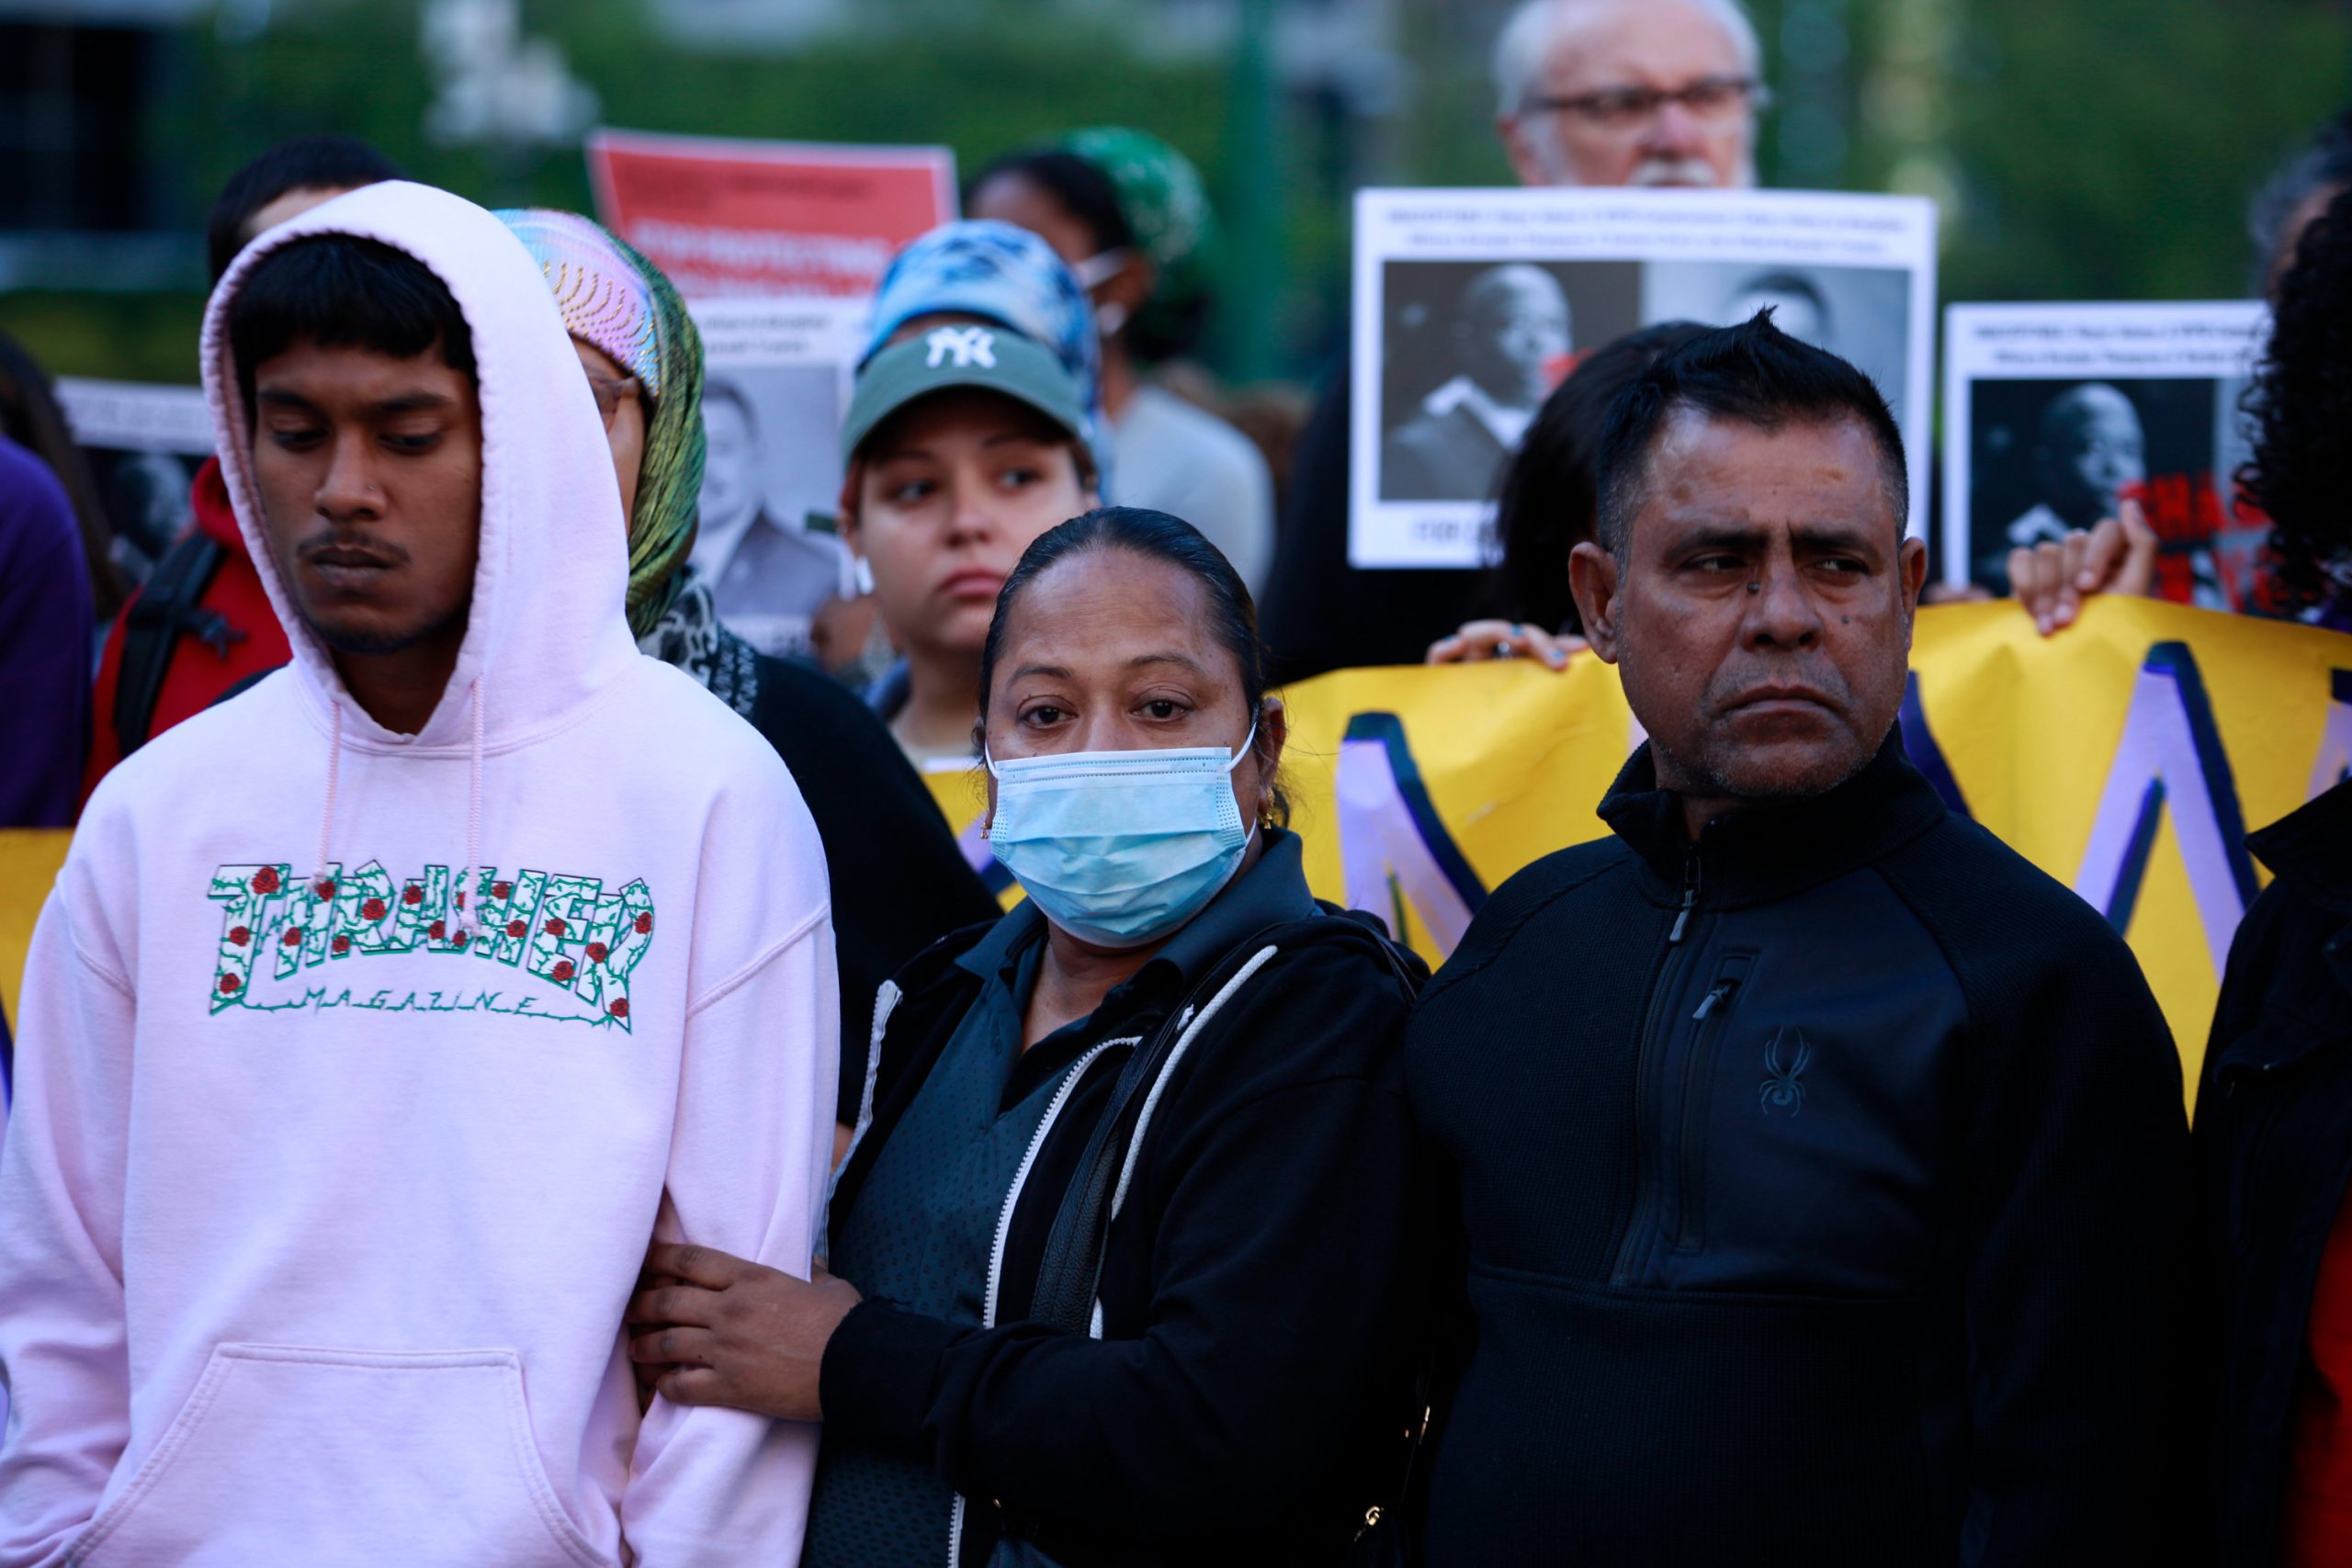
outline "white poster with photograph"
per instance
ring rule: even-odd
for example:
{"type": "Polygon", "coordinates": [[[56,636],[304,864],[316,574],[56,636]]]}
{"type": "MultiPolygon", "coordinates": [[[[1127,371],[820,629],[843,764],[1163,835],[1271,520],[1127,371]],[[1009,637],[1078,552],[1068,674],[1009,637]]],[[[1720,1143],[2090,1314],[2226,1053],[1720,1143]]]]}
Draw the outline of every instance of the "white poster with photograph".
{"type": "Polygon", "coordinates": [[[1366,189],[1357,195],[1354,246],[1350,563],[1360,568],[1476,568],[1492,558],[1492,502],[1502,467],[1545,398],[1583,355],[1639,327],[1676,320],[1729,325],[1770,304],[1782,329],[1845,357],[1873,378],[1903,428],[1911,472],[1911,529],[1924,532],[1934,329],[1935,207],[1924,197],[1788,192],[1508,189],[1366,189]]]}
{"type": "Polygon", "coordinates": [[[210,412],[200,387],[127,382],[66,377],[56,381],[57,398],[75,441],[86,457],[103,509],[113,529],[109,558],[134,582],[141,582],[175,538],[192,523],[191,484],[197,471],[214,450],[210,412]]]}
{"type": "Polygon", "coordinates": [[[862,299],[719,297],[689,302],[706,350],[703,405],[707,448],[693,564],[712,589],[718,617],[760,651],[785,658],[808,656],[815,612],[831,597],[850,595],[847,552],[832,528],[842,475],[838,442],[871,301],[862,299]]]}
{"type": "Polygon", "coordinates": [[[1946,311],[1945,577],[2007,592],[2009,551],[2058,539],[2115,513],[2124,499],[2138,500],[2161,541],[2154,591],[2162,598],[2216,609],[2245,610],[2259,603],[2258,558],[2267,522],[2237,503],[2232,475],[2251,451],[2241,400],[2268,330],[2266,308],[2249,301],[1953,304],[1946,311]]]}

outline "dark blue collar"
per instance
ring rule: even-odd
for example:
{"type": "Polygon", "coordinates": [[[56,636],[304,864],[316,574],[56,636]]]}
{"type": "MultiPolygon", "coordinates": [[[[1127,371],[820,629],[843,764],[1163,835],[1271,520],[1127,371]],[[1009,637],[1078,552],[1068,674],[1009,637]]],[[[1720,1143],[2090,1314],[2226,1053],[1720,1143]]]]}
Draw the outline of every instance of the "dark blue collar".
{"type": "Polygon", "coordinates": [[[1708,823],[1695,850],[1687,833],[1680,795],[1658,786],[1650,746],[1646,741],[1626,764],[1598,812],[1650,871],[1655,891],[1672,901],[1697,863],[1702,897],[1713,905],[1758,904],[1789,896],[1872,863],[1936,825],[1947,813],[1940,798],[1907,759],[1898,724],[1891,729],[1871,759],[1855,775],[1822,795],[1799,800],[1747,807],[1708,823]]]}
{"type": "Polygon", "coordinates": [[[2325,893],[2340,897],[2352,895],[2352,780],[2337,784],[2280,820],[2251,835],[2246,841],[2251,852],[2278,877],[2304,879],[2325,893]]]}

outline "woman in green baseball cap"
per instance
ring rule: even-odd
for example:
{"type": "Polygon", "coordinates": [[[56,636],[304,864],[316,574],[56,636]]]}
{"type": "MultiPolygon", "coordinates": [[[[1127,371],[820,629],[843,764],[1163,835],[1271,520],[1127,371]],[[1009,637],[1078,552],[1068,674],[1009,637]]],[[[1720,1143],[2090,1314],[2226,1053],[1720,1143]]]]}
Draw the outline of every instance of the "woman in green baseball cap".
{"type": "Polygon", "coordinates": [[[1258,447],[1232,426],[1148,380],[1148,367],[1191,349],[1206,312],[1215,221],[1198,172],[1182,153],[1148,133],[1124,128],[1096,128],[1004,158],[981,172],[967,203],[973,217],[1011,222],[1041,235],[1074,271],[1092,299],[1102,347],[1102,393],[1112,434],[1111,469],[1118,501],[1189,518],[1230,559],[1253,592],[1261,588],[1273,553],[1274,504],[1272,477],[1258,447]]]}

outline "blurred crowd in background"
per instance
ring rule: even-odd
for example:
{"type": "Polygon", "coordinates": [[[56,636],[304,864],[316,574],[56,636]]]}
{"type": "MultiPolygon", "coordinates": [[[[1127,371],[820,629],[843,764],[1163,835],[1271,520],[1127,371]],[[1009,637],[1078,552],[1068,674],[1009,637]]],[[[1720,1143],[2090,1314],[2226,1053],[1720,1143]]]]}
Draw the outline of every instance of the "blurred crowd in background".
{"type": "MultiPolygon", "coordinates": [[[[1449,281],[1455,315],[1416,344],[1427,373],[1383,412],[1380,500],[1493,501],[1496,558],[1478,568],[1368,570],[1351,535],[1351,505],[1371,492],[1350,390],[1390,367],[1359,362],[1348,271],[1350,194],[1366,186],[1807,189],[1932,197],[1940,226],[1940,296],[1947,300],[2264,301],[2272,314],[2245,390],[2244,468],[2210,463],[2267,529],[2258,586],[2229,607],[2352,631],[2339,430],[2352,399],[2352,7],[2255,0],[2232,6],[2140,0],[2127,24],[2116,6],[2019,0],[1065,0],[950,6],[912,0],[229,0],[209,5],[0,6],[0,827],[66,827],[123,759],[197,715],[204,718],[96,795],[53,908],[130,834],[99,829],[183,803],[162,797],[177,767],[210,781],[248,757],[189,759],[238,725],[281,724],[288,754],[317,740],[289,716],[296,689],[322,689],[326,736],[322,847],[314,867],[222,866],[210,899],[276,911],[187,939],[212,966],[208,1017],[356,1004],[323,992],[265,1006],[255,984],[281,984],[303,966],[386,951],[515,960],[587,1010],[578,1021],[649,1038],[762,1039],[791,1011],[791,1055],[837,1084],[805,1149],[792,1201],[817,1213],[830,1193],[837,1220],[862,1182],[897,1207],[828,1241],[792,1233],[767,1251],[796,1269],[815,1246],[890,1299],[944,1301],[940,1321],[978,1321],[974,1279],[932,1277],[889,1229],[900,1213],[968,1220],[963,1259],[996,1255],[984,1271],[990,1330],[1007,1231],[1054,1113],[1039,1100],[1032,1142],[987,1116],[988,1083],[968,1110],[1001,1168],[909,1171],[863,1145],[891,1088],[890,1008],[913,997],[912,1027],[946,1053],[965,1034],[966,974],[1035,995],[1008,946],[1041,923],[1136,959],[1216,901],[1251,854],[1293,881],[1279,911],[1349,952],[1329,998],[1272,984],[1301,1015],[1261,1037],[1352,1049],[1390,1032],[1426,974],[1363,929],[1315,913],[1276,769],[1284,682],[1352,667],[1521,657],[1563,669],[1590,634],[1612,663],[1631,647],[1596,606],[1629,560],[1632,521],[1602,505],[1611,482],[1622,503],[1667,417],[1661,385],[1701,388],[1747,410],[1748,434],[1864,430],[1880,469],[1809,469],[1867,495],[1897,525],[1922,488],[1905,474],[1898,402],[1919,417],[1917,386],[1878,388],[1818,342],[1832,298],[1801,271],[1759,271],[1716,281],[1717,320],[1652,320],[1635,331],[1573,338],[1570,299],[1540,266],[1480,260],[1449,281]],[[688,283],[586,216],[596,209],[581,148],[596,127],[803,141],[938,145],[952,150],[959,216],[902,244],[862,292],[839,427],[782,433],[738,386],[705,376],[715,332],[688,283]],[[676,817],[638,812],[624,827],[714,881],[795,866],[808,973],[711,1023],[673,998],[674,1019],[627,994],[655,926],[643,882],[541,924],[482,906],[513,904],[526,878],[483,859],[486,762],[526,745],[583,749],[545,768],[499,761],[494,791],[547,791],[547,812],[623,814],[622,803],[685,798],[676,817]],[[1079,779],[1104,754],[1025,751],[1066,697],[993,711],[998,688],[1100,649],[1158,618],[1199,643],[1198,659],[1149,651],[1111,667],[1233,665],[1218,756],[1151,738],[1120,766],[1161,766],[1168,798],[1215,810],[1221,850],[1122,885],[1129,862],[1157,865],[1182,832],[1105,852],[1109,835],[1027,825],[992,794],[988,828],[957,836],[922,778],[983,766],[1005,796],[1064,770],[1079,779]],[[56,378],[185,385],[202,345],[211,435],[229,442],[191,471],[122,464],[101,485],[54,394],[56,378]],[[462,877],[438,863],[398,891],[374,863],[346,873],[331,850],[339,806],[387,813],[384,779],[425,760],[468,757],[462,877]],[[461,467],[465,440],[478,489],[466,507],[422,505],[462,547],[429,562],[369,533],[386,473],[416,477],[461,467]],[[303,392],[371,355],[437,378],[462,440],[394,427],[433,400],[303,392]],[[662,702],[630,703],[613,751],[587,761],[587,746],[531,705],[558,705],[615,669],[662,702]],[[782,779],[690,678],[760,732],[808,807],[767,811],[798,837],[726,835],[760,814],[721,786],[782,779]],[[430,578],[399,636],[371,639],[317,607],[430,578]],[[591,548],[581,518],[626,523],[628,641],[671,671],[625,657],[609,534],[591,548]],[[575,778],[610,761],[654,781],[633,794],[575,778]],[[466,617],[522,616],[516,637],[472,640],[466,617]],[[441,660],[426,681],[383,674],[420,647],[441,660]],[[505,661],[491,709],[485,668],[459,648],[490,649],[505,661]],[[532,337],[544,280],[564,321],[532,337]],[[776,473],[827,481],[787,506],[776,473]],[[532,546],[519,590],[495,551],[532,546]],[[944,964],[932,943],[1000,934],[944,964]],[[572,380],[573,357],[601,421],[601,446],[572,380]],[[1340,1003],[1378,1001],[1381,1018],[1350,1022],[1340,1003]],[[288,897],[310,899],[317,916],[286,925],[288,897]],[[1088,550],[1131,557],[1119,570],[1089,565],[1088,550]],[[998,919],[1017,876],[1029,901],[998,919]],[[263,951],[277,964],[274,981],[256,967],[263,951]]],[[[1876,1043],[1965,1041],[1883,1097],[1912,1118],[1874,1122],[1880,1102],[1856,1091],[1858,1139],[1883,1138],[1904,1159],[1962,1126],[1951,1188],[1984,1210],[1955,1222],[1940,1187],[1883,1177],[1907,1236],[1931,1238],[1930,1334],[1917,1369],[1932,1422],[1826,1326],[1806,1351],[1849,1380],[1792,1378],[1823,1432],[1910,1475],[1849,1409],[1891,1401],[1924,1433],[1922,1540],[2037,1541],[1985,1559],[2080,1562],[2114,1520],[2135,1561],[2187,1551],[2163,1507],[2130,1503],[2173,1465],[2211,1470],[2223,1557],[2340,1562],[2352,1551],[2352,1217],[2336,1219],[2344,1143],[2333,1132],[2245,1111],[2208,1121],[2208,1188],[2276,1174],[2235,1145],[2289,1128],[2332,1170],[2267,1208],[2206,1195],[2270,1249],[2206,1272],[2238,1292],[2210,1338],[2226,1365],[2211,1447],[2190,1434],[2209,1390],[2184,1373],[2188,1152],[2177,1060],[2120,931],[2130,920],[2092,911],[1951,811],[1905,762],[1900,706],[1915,598],[1928,574],[1917,540],[1896,540],[1904,576],[1871,617],[1872,688],[1883,708],[1852,765],[1817,790],[1714,790],[1725,801],[1803,798],[1773,831],[1734,828],[1732,909],[1764,907],[1839,855],[1843,927],[1824,924],[1810,905],[1774,941],[1815,945],[1786,1006],[1815,1002],[1818,974],[1844,967],[1894,1012],[1842,1026],[1876,1043]],[[1962,923],[1982,971],[1918,916],[1936,941],[1870,947],[1897,918],[1861,868],[1962,923]],[[1983,1127],[1952,1110],[1948,1090],[1994,1111],[1983,1127]]],[[[1233,1348],[1405,1299],[1423,1270],[1336,1257],[1340,1212],[1379,1209],[1414,1160],[1397,1092],[1386,1089],[1378,1137],[1348,1133],[1363,1179],[1284,1125],[1247,1146],[1295,1162],[1218,1200],[1254,1224],[1261,1274],[1227,1268],[1228,1239],[1200,1248],[1217,1288],[1274,1323],[1201,1313],[1224,1337],[1103,1425],[1138,1446],[1087,1493],[1114,1498],[1102,1540],[1150,1539],[1134,1475],[1159,1473],[1152,1442],[1189,1448],[1202,1495],[1242,1495],[1293,1446],[1252,1412],[1281,1377],[1237,1374],[1233,1348]],[[1170,1406],[1215,1408],[1206,1438],[1166,1416],[1170,1406]]],[[[1639,943],[1563,983],[1555,959],[1576,943],[1658,926],[1658,953],[1713,939],[1698,842],[1721,855],[1726,836],[1643,790],[1657,822],[1611,820],[1654,869],[1684,867],[1678,914],[1669,886],[1585,909],[1565,932],[1530,942],[1525,992],[1498,986],[1478,942],[1505,945],[1521,930],[1503,888],[1420,1019],[1422,1050],[1464,1082],[1415,1085],[1414,1136],[1464,1134],[1451,1152],[1527,1201],[1529,1234],[1550,1234],[1571,1191],[1602,1211],[1606,1181],[1521,1187],[1530,1151],[1600,1147],[1535,1125],[1527,1146],[1489,1134],[1498,1108],[1519,1111],[1480,1053],[1526,1048],[1532,1082],[1576,1054],[1553,1050],[1558,1013],[1589,1012],[1591,994],[1712,1043],[1747,977],[1752,952],[1726,956],[1714,987],[1683,998],[1679,953],[1657,959],[1662,1012],[1634,1009],[1639,943]]],[[[2142,504],[2147,426],[2164,411],[2090,379],[2012,413],[2028,488],[2002,499],[2007,531],[1928,597],[2014,593],[2044,634],[2058,634],[2092,593],[2164,592],[2165,554],[2142,504]]],[[[1454,1562],[1535,1560],[1483,1542],[1549,1529],[1544,1484],[1517,1485],[1486,1453],[1537,1453],[1539,1469],[1566,1451],[1537,1431],[1554,1417],[1481,1406],[1452,1438],[1431,1512],[1454,1562]]],[[[136,1031],[130,979],[111,976],[47,917],[46,966],[24,1035],[31,1086],[18,1126],[53,1125],[81,1091],[60,1040],[118,1043],[96,1006],[58,1002],[85,969],[136,1031]]],[[[888,1472],[845,1468],[810,1526],[811,1562],[864,1561],[863,1547],[911,1473],[937,1542],[970,1554],[963,1493],[910,1461],[888,1472]]],[[[1838,1207],[1834,1182],[1767,1204],[1758,1233],[1787,1251],[1736,1277],[1779,1303],[1852,1280],[1804,1224],[1838,1207]]],[[[1608,1423],[1571,1422],[1593,1517],[1646,1530],[1708,1464],[1635,1465],[1634,1492],[1607,1482],[1608,1423]]],[[[1741,1137],[1805,1105],[1806,1035],[1792,1027],[1762,1045],[1769,1074],[1736,1088],[1741,1137]]],[[[1297,1404],[1334,1408],[1363,1396],[1369,1344],[1350,1353],[1298,1335],[1297,1404]]],[[[673,1402],[729,1404],[805,1423],[816,1411],[811,1358],[789,1399],[680,1398],[697,1369],[665,1345],[637,1346],[673,1402]]],[[[1007,999],[1001,1067],[1086,1020],[1107,1029],[1136,993],[1102,983],[1051,1031],[1007,999]]],[[[2243,964],[2233,968],[2206,1087],[2277,1093],[2245,1057],[2243,964]]],[[[1096,1258],[1064,1347],[1123,1340],[1120,1269],[1096,1258]]],[[[715,1260],[689,1247],[650,1273],[628,1323],[658,1329],[715,1260]]],[[[1758,618],[1796,601],[1719,542],[1672,566],[1727,558],[1717,603],[1758,618]]],[[[24,1259],[59,1257],[82,1211],[62,1200],[1,1237],[24,1259]]],[[[11,1460],[74,1440],[56,1401],[21,1400],[11,1460]]],[[[1878,547],[1816,547],[1819,535],[1788,524],[1806,570],[1847,587],[1878,547]]],[[[1594,1337],[1545,1328],[1535,1372],[1489,1371],[1496,1388],[1600,1386],[1560,1372],[1556,1348],[1594,1337]]],[[[25,1516],[58,1540],[86,1523],[89,1497],[26,1492],[25,1516]]],[[[1089,1399],[1053,1388],[1018,1423],[1055,1443],[1089,1399]]],[[[1152,1014],[1192,1039],[1274,948],[1221,980],[1216,1002],[1152,1014]]],[[[2170,597],[2208,604],[2220,567],[2172,550],[2170,597]]],[[[74,1330],[89,1313],[38,1269],[18,1270],[35,1304],[74,1330]]],[[[852,1468],[859,1402],[827,1388],[833,1462],[852,1468]]],[[[1203,925],[1238,959],[1256,941],[1246,897],[1203,925]]],[[[1298,1534],[1337,1559],[1332,1499],[1299,1502],[1298,1534]]],[[[119,1303],[124,1273],[83,1247],[76,1289],[119,1303]]],[[[1148,694],[1111,714],[1174,726],[1200,712],[1148,694]]],[[[2293,1036],[2350,1038],[2336,989],[2293,1036]]],[[[1668,749],[1663,723],[1689,716],[1634,701],[1652,738],[1625,777],[1668,749]]],[[[1803,1469],[1806,1446],[1754,1421],[1756,1450],[1803,1469]]],[[[1423,1367],[1413,1403],[1443,1410],[1457,1367],[1423,1367]]],[[[12,1152],[20,1192],[72,1136],[12,1152]]],[[[1100,1136],[1085,1153],[1093,1197],[1117,1216],[1100,1136]]],[[[2300,935],[2277,964],[2324,991],[2300,935]]],[[[871,1367],[930,1366],[887,1344],[862,1352],[871,1367]]],[[[1212,1149],[1167,1179],[1240,1169],[1212,1149]]],[[[1695,1197],[1671,1253],[1701,1253],[1695,1197]]],[[[766,891],[719,911],[780,919],[766,891]]],[[[1772,1483],[1776,1507],[1814,1508],[1805,1487],[1772,1483]]],[[[1768,1335],[1724,1353],[1780,1365],[1768,1335]]],[[[603,1246],[596,1264],[625,1282],[637,1266],[603,1246]]],[[[1866,1269],[1904,1250],[1881,1241],[1857,1249],[1866,1269]]],[[[2332,812],[2352,810],[2346,788],[2312,784],[2332,812]]],[[[900,1147],[953,1144],[925,1121],[900,1147]]],[[[1124,1070],[1106,1128],[1143,1080],[1124,1070]]],[[[1874,1507],[1902,1486],[1850,1483],[1874,1507]]],[[[1838,1114],[1819,1088],[1809,1130],[1838,1114]]],[[[986,1528],[1018,1541],[1019,1508],[986,1528]]],[[[2270,941],[2283,896],[2250,929],[2270,941]]]]}

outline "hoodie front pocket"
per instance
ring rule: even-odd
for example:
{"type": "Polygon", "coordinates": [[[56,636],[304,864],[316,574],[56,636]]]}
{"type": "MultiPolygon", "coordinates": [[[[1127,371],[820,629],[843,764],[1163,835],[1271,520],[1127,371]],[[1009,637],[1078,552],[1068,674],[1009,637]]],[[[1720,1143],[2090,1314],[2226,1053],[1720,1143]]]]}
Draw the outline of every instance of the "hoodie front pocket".
{"type": "Polygon", "coordinates": [[[193,1393],[129,1485],[96,1519],[71,1559],[85,1564],[378,1563],[497,1563],[523,1568],[613,1568],[565,1513],[539,1458],[525,1402],[520,1359],[513,1351],[374,1352],[248,1344],[217,1346],[193,1393]]]}

